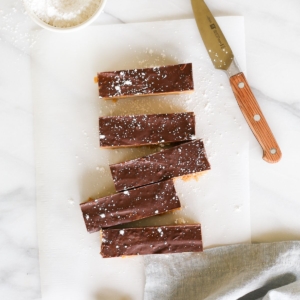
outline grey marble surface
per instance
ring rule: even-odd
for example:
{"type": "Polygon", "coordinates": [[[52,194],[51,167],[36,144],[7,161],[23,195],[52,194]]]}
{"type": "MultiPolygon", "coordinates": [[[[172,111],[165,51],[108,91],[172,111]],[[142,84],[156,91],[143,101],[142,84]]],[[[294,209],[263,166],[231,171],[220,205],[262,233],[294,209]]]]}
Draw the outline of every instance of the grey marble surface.
{"type": "MultiPolygon", "coordinates": [[[[263,1],[255,0],[206,0],[215,16],[232,15],[241,15],[245,17],[245,27],[248,80],[282,149],[283,159],[279,164],[269,165],[261,159],[261,150],[254,137],[250,136],[250,181],[252,242],[300,239],[300,224],[298,214],[300,207],[300,161],[298,157],[300,150],[300,94],[299,90],[300,44],[300,21],[299,17],[300,5],[299,0],[267,0],[263,1]]],[[[20,299],[40,299],[39,271],[36,226],[35,183],[31,92],[30,77],[30,50],[36,40],[31,30],[37,28],[25,12],[21,0],[2,0],[0,6],[0,131],[1,135],[0,150],[0,285],[0,298],[9,300],[20,299]]],[[[158,0],[108,0],[105,9],[94,24],[109,24],[190,18],[193,16],[189,0],[168,0],[163,2],[158,0]]],[[[109,294],[104,297],[100,295],[98,299],[114,299],[109,294]]]]}

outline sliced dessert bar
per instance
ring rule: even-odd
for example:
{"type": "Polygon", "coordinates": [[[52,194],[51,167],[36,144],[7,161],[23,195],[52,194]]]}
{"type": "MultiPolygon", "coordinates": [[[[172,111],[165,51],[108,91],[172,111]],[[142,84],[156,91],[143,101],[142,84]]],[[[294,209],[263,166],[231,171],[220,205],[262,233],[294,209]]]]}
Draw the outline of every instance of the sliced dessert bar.
{"type": "Polygon", "coordinates": [[[184,143],[156,153],[136,159],[116,164],[110,165],[110,168],[116,190],[120,191],[157,182],[168,179],[205,171],[210,169],[210,165],[207,158],[203,142],[200,140],[195,140],[190,142],[184,143]]]}
{"type": "Polygon", "coordinates": [[[88,232],[92,233],[100,230],[100,228],[105,228],[133,221],[160,214],[176,209],[180,208],[180,201],[176,194],[175,188],[172,180],[166,181],[126,191],[108,196],[98,199],[88,201],[80,205],[85,223],[88,232]]]}
{"type": "Polygon", "coordinates": [[[194,225],[178,225],[154,227],[135,228],[113,229],[103,229],[102,234],[101,255],[105,258],[122,256],[154,254],[170,253],[193,252],[199,252],[203,251],[201,228],[200,224],[196,224],[194,225]]]}
{"type": "Polygon", "coordinates": [[[99,91],[99,97],[105,99],[110,99],[130,97],[144,95],[158,95],[179,93],[186,92],[190,92],[194,90],[192,67],[191,62],[186,64],[182,64],[156,67],[150,68],[102,72],[97,74],[98,87],[99,91]]]}
{"type": "Polygon", "coordinates": [[[192,140],[195,133],[195,117],[193,112],[186,112],[184,113],[156,114],[146,115],[111,116],[99,118],[100,146],[109,148],[116,147],[143,146],[142,145],[171,143],[192,140]]]}

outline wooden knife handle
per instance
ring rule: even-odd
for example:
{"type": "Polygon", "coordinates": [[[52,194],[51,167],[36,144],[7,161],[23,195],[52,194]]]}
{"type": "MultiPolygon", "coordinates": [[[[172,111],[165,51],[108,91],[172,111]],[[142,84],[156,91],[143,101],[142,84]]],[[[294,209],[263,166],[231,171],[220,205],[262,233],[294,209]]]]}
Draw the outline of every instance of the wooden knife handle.
{"type": "Polygon", "coordinates": [[[241,110],[247,122],[256,138],[261,146],[263,150],[263,159],[270,163],[275,163],[279,161],[282,155],[279,147],[264,116],[254,95],[251,90],[245,77],[243,73],[240,73],[231,77],[230,78],[230,83],[236,99],[241,110]]]}

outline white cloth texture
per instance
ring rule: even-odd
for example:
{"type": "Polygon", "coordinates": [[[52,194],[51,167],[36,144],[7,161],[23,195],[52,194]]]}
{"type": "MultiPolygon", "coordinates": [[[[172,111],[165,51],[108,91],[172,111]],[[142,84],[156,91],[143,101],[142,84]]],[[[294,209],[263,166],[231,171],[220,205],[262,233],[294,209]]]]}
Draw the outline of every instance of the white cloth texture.
{"type": "Polygon", "coordinates": [[[232,300],[236,299],[245,300],[283,300],[300,299],[300,242],[296,241],[256,244],[242,244],[208,249],[201,253],[191,253],[151,255],[144,257],[145,269],[145,282],[144,300],[219,300],[224,299],[232,300]]]}

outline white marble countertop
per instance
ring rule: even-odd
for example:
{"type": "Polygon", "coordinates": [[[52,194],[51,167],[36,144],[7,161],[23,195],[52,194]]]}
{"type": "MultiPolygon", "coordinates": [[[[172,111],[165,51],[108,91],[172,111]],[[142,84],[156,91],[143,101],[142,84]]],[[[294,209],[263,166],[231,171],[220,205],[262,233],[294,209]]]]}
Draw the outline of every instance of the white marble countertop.
{"type": "MultiPolygon", "coordinates": [[[[269,165],[261,159],[261,150],[254,137],[250,136],[250,181],[252,242],[263,242],[300,239],[300,224],[297,212],[300,208],[300,160],[298,156],[300,149],[300,94],[299,90],[300,48],[300,2],[296,0],[287,1],[257,0],[206,0],[215,16],[232,15],[240,15],[245,17],[245,27],[248,80],[282,149],[283,159],[279,164],[269,165]]],[[[17,299],[40,299],[39,270],[36,231],[35,186],[32,111],[32,103],[30,95],[30,48],[34,43],[34,36],[29,32],[37,27],[25,13],[21,0],[2,0],[0,7],[0,93],[1,112],[0,123],[1,140],[0,147],[0,179],[0,298],[12,300],[17,299]],[[18,89],[19,81],[28,82],[28,90],[18,89]]],[[[107,24],[167,20],[193,17],[190,2],[186,0],[168,0],[163,3],[158,0],[108,0],[106,7],[94,24],[107,24]]]]}

